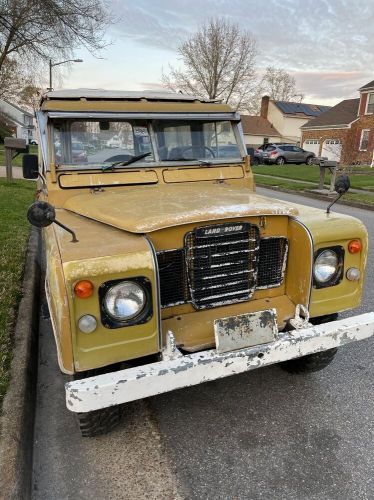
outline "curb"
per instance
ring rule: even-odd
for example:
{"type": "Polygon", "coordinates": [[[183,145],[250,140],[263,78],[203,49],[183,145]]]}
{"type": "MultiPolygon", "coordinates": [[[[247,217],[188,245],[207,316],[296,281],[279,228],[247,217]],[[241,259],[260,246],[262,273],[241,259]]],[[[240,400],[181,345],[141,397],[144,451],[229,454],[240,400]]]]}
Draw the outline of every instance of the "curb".
{"type": "Polygon", "coordinates": [[[3,412],[1,417],[0,460],[1,477],[0,482],[0,498],[8,500],[29,499],[31,494],[31,486],[33,447],[34,415],[35,404],[37,369],[37,341],[41,268],[40,261],[41,234],[39,230],[31,227],[26,256],[22,289],[22,298],[19,306],[14,336],[13,358],[11,365],[11,380],[3,404],[3,412]]]}
{"type": "MultiPolygon", "coordinates": [[[[271,186],[263,184],[256,182],[256,186],[272,190],[306,197],[314,199],[319,199],[325,201],[331,202],[333,197],[330,197],[306,191],[298,191],[279,187],[271,186]]],[[[337,204],[344,205],[371,211],[374,211],[374,205],[365,204],[365,203],[356,202],[340,200],[335,203],[337,204]]]]}

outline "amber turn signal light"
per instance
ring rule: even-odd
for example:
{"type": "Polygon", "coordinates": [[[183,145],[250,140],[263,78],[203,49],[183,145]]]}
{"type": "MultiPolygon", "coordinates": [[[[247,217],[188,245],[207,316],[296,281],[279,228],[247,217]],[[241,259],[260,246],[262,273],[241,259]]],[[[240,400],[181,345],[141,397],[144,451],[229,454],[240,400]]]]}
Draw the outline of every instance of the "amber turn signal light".
{"type": "Polygon", "coordinates": [[[75,294],[80,298],[89,298],[93,293],[94,287],[93,283],[88,280],[81,280],[75,284],[74,289],[75,294]]]}
{"type": "Polygon", "coordinates": [[[360,240],[351,240],[348,245],[348,249],[349,253],[353,254],[358,253],[362,250],[362,245],[360,240]]]}

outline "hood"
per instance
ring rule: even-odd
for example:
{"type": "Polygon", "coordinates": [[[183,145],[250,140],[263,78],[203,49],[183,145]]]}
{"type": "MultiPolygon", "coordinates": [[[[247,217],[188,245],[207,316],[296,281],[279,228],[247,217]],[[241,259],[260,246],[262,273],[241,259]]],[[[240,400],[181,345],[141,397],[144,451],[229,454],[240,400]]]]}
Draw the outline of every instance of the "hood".
{"type": "Polygon", "coordinates": [[[235,187],[224,184],[207,185],[184,183],[185,184],[133,187],[131,189],[112,191],[107,190],[101,193],[77,195],[72,197],[66,201],[63,208],[78,214],[133,233],[146,233],[169,227],[191,223],[260,215],[297,215],[299,210],[290,204],[258,195],[248,189],[235,187]]]}

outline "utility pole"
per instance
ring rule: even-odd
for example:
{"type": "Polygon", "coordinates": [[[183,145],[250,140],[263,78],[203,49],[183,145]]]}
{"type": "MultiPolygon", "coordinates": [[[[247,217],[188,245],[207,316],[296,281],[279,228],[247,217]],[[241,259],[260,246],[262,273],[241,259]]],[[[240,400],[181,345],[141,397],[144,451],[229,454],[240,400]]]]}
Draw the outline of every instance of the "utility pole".
{"type": "Polygon", "coordinates": [[[52,59],[50,59],[49,62],[49,88],[46,90],[51,91],[53,90],[52,81],[52,67],[71,62],[75,62],[79,63],[84,61],[81,59],[71,59],[55,63],[52,63],[52,59]]]}

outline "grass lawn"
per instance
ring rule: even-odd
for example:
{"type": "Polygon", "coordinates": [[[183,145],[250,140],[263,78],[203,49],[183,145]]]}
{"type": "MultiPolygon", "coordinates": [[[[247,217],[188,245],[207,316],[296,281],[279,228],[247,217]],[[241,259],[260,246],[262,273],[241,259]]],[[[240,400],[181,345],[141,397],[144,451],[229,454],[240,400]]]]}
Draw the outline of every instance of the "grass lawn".
{"type": "MultiPolygon", "coordinates": [[[[0,166],[5,166],[5,155],[4,144],[0,144],[0,166]]],[[[21,153],[13,160],[12,165],[17,166],[22,166],[22,153],[21,153]]],[[[37,154],[38,152],[38,146],[33,145],[29,145],[29,154],[37,154]]]]}
{"type": "MultiPolygon", "coordinates": [[[[313,182],[317,188],[319,181],[319,166],[293,165],[287,164],[283,166],[269,165],[262,165],[253,167],[253,173],[258,174],[257,181],[263,183],[264,178],[260,175],[266,175],[298,180],[302,181],[313,182]]],[[[349,174],[352,188],[368,190],[374,192],[374,168],[371,169],[366,167],[350,167],[349,174]]],[[[330,174],[328,170],[326,173],[325,181],[328,185],[330,181],[330,174]]]]}
{"type": "MultiPolygon", "coordinates": [[[[253,167],[256,183],[266,186],[275,186],[296,191],[301,191],[313,188],[318,186],[319,176],[319,169],[316,167],[292,165],[287,165],[283,166],[261,166],[253,167]],[[305,182],[295,182],[295,180],[305,182]]],[[[356,193],[348,192],[342,200],[358,202],[374,206],[374,169],[359,167],[360,174],[354,172],[354,166],[349,173],[352,188],[368,190],[373,191],[373,195],[365,193],[356,193]]],[[[330,181],[330,174],[327,174],[325,180],[328,185],[330,181]]]]}
{"type": "Polygon", "coordinates": [[[25,251],[30,227],[26,217],[26,209],[33,200],[36,187],[34,182],[19,180],[8,184],[5,179],[0,178],[0,408],[8,383],[8,373],[11,359],[12,343],[12,332],[15,321],[17,306],[21,297],[21,289],[25,251]]]}

